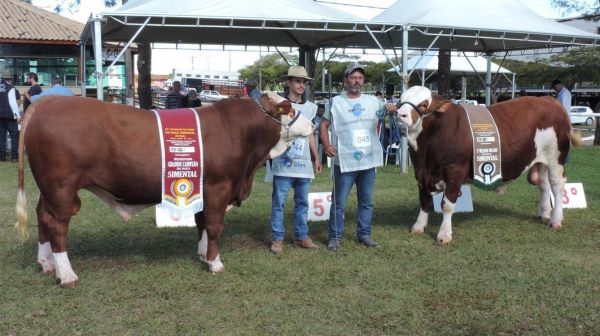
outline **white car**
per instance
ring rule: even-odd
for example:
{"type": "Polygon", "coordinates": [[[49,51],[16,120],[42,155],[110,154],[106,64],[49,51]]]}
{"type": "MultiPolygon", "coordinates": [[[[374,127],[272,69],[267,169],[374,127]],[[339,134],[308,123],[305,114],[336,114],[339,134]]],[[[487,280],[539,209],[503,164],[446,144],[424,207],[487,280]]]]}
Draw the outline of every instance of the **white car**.
{"type": "Polygon", "coordinates": [[[584,124],[588,126],[592,125],[594,121],[593,111],[589,107],[583,106],[575,106],[571,107],[569,116],[572,124],[584,124]]]}
{"type": "Polygon", "coordinates": [[[230,98],[229,97],[225,95],[221,95],[218,91],[212,90],[202,90],[199,95],[200,100],[203,101],[211,102],[218,101],[223,99],[230,98]]]}

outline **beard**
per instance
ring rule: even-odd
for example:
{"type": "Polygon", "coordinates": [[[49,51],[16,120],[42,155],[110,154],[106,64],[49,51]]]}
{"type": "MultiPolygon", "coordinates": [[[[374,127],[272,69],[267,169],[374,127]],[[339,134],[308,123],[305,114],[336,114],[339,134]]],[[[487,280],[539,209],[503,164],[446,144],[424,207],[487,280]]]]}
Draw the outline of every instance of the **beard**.
{"type": "Polygon", "coordinates": [[[348,89],[347,90],[352,93],[357,94],[355,93],[360,93],[362,88],[362,85],[358,84],[354,85],[348,85],[348,89]]]}

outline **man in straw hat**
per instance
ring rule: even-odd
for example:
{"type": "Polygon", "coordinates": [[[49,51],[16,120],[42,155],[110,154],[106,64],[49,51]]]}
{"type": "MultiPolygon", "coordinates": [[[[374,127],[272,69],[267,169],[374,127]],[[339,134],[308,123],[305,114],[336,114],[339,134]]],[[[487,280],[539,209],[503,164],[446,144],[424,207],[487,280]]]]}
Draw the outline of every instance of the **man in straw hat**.
{"type": "Polygon", "coordinates": [[[19,136],[18,123],[20,120],[20,115],[16,95],[16,90],[13,85],[9,82],[12,78],[7,70],[1,72],[0,89],[0,161],[6,161],[7,157],[7,140],[6,133],[8,132],[11,138],[11,158],[14,163],[18,160],[18,146],[19,136]]]}
{"type": "MultiPolygon", "coordinates": [[[[314,249],[319,248],[308,235],[307,219],[308,215],[308,198],[311,182],[314,177],[313,168],[318,174],[321,170],[321,164],[318,157],[314,133],[306,137],[297,138],[290,146],[286,152],[272,161],[273,184],[271,217],[272,243],[270,250],[274,253],[283,253],[283,241],[285,232],[283,219],[285,204],[290,188],[294,188],[294,208],[295,246],[307,249],[314,249]]],[[[287,75],[282,76],[286,81],[289,92],[285,98],[292,102],[293,108],[310,120],[316,116],[318,105],[305,100],[304,95],[306,86],[311,79],[303,66],[290,66],[287,75]]]]}
{"type": "Polygon", "coordinates": [[[340,241],[344,231],[344,213],[348,196],[352,186],[356,183],[358,201],[357,226],[356,235],[359,243],[372,248],[377,247],[378,243],[371,238],[372,204],[372,192],[375,180],[375,167],[383,166],[383,150],[376,132],[378,120],[385,117],[387,111],[395,111],[395,105],[387,104],[371,95],[366,95],[361,93],[364,82],[365,71],[362,65],[355,63],[347,67],[344,78],[346,92],[333,98],[331,104],[327,107],[320,125],[320,136],[326,155],[334,158],[334,176],[333,201],[330,212],[329,225],[329,237],[328,250],[338,251],[340,247],[340,241]],[[329,141],[328,131],[331,124],[332,142],[329,141]]]}

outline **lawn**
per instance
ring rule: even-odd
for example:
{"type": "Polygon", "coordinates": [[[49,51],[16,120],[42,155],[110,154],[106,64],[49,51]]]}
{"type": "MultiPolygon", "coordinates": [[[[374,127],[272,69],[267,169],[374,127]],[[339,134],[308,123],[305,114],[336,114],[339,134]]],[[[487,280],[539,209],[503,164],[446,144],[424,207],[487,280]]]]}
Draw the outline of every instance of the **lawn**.
{"type": "MultiPolygon", "coordinates": [[[[424,235],[410,235],[409,230],[418,212],[417,189],[413,174],[401,175],[397,166],[379,168],[374,197],[373,237],[381,244],[379,249],[367,249],[355,243],[356,197],[352,191],[347,214],[347,228],[341,251],[336,254],[326,250],[327,231],[325,222],[310,223],[311,237],[323,247],[316,251],[293,249],[292,203],[288,201],[286,246],[281,256],[268,252],[269,240],[270,184],[264,183],[262,170],[257,174],[252,195],[242,206],[229,211],[220,243],[221,256],[226,268],[225,274],[212,275],[196,258],[197,234],[195,228],[155,228],[153,210],[146,210],[129,222],[125,222],[92,194],[82,190],[82,211],[71,220],[68,252],[74,269],[81,281],[78,289],[59,289],[54,278],[42,274],[35,260],[37,252],[35,206],[39,194],[29,170],[26,175],[30,219],[29,240],[20,245],[13,226],[16,191],[16,164],[0,163],[0,269],[0,335],[162,335],[185,334],[234,335],[600,335],[600,174],[600,148],[584,147],[573,151],[567,170],[569,181],[583,183],[587,198],[588,209],[566,209],[563,229],[551,231],[536,220],[538,192],[521,177],[502,196],[472,188],[475,212],[454,215],[453,241],[444,247],[433,244],[442,216],[433,215],[424,235]]],[[[326,172],[315,180],[312,191],[330,191],[331,183],[326,172]]]]}

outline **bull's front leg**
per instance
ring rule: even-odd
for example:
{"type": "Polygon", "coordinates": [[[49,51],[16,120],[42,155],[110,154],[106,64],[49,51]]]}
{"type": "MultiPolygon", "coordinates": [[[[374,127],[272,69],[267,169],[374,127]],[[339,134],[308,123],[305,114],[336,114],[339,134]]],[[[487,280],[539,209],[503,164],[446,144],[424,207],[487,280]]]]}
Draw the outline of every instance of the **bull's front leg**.
{"type": "Polygon", "coordinates": [[[206,207],[203,214],[204,220],[204,229],[199,244],[199,250],[206,248],[206,261],[209,271],[216,273],[224,271],[224,266],[221,261],[218,249],[218,240],[221,234],[223,227],[226,203],[222,206],[219,204],[218,206],[210,205],[206,207]]]}
{"type": "Polygon", "coordinates": [[[460,191],[461,183],[448,183],[444,191],[444,195],[442,201],[441,207],[443,216],[443,219],[437,237],[436,244],[445,244],[449,243],[452,239],[452,216],[455,209],[455,205],[459,195],[460,191]]]}
{"type": "Polygon", "coordinates": [[[424,229],[428,223],[428,215],[431,210],[433,210],[432,196],[424,187],[420,186],[419,188],[420,210],[419,214],[416,221],[412,227],[410,232],[414,234],[420,234],[424,233],[424,229]]]}
{"type": "Polygon", "coordinates": [[[207,253],[208,241],[207,233],[205,227],[203,212],[195,213],[195,221],[197,226],[198,234],[198,247],[197,251],[200,261],[204,263],[208,263],[207,256],[206,258],[207,253]]]}

